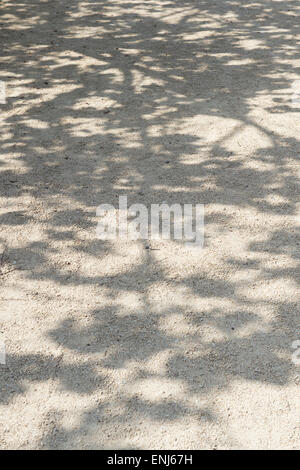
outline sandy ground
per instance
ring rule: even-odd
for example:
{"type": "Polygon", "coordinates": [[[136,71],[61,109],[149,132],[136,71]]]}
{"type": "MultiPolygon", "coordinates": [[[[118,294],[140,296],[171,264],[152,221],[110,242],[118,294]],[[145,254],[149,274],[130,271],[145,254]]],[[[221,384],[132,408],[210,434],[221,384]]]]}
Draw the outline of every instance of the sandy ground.
{"type": "Polygon", "coordinates": [[[0,34],[1,48],[0,78],[7,86],[7,103],[1,105],[1,211],[0,340],[6,344],[7,363],[0,366],[0,445],[2,449],[78,449],[82,448],[163,449],[299,448],[300,366],[292,362],[292,342],[300,339],[299,292],[300,206],[299,194],[300,103],[293,102],[293,81],[300,78],[300,1],[171,0],[90,0],[5,0],[1,2],[0,34]],[[205,203],[205,244],[202,250],[188,251],[177,241],[102,241],[96,238],[96,207],[102,203],[114,203],[125,193],[131,203],[205,203]]]}

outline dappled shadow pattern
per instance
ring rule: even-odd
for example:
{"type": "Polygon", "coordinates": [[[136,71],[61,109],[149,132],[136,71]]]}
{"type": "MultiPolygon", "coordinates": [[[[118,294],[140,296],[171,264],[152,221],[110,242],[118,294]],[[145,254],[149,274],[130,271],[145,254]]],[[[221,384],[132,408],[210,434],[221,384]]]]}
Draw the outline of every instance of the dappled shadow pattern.
{"type": "Polygon", "coordinates": [[[1,22],[2,50],[1,59],[7,71],[0,78],[8,83],[8,98],[3,122],[1,188],[8,207],[0,216],[1,226],[20,230],[29,224],[43,223],[45,238],[10,247],[9,254],[27,280],[55,282],[60,287],[94,288],[106,305],[90,308],[88,326],[67,313],[46,335],[47,340],[76,356],[76,362],[46,355],[15,354],[8,357],[8,367],[0,373],[5,385],[0,399],[6,404],[26,391],[26,384],[54,380],[62,391],[68,390],[82,396],[109,390],[101,402],[82,414],[81,421],[74,431],[63,429],[59,410],[53,410],[53,428],[46,432],[40,444],[49,447],[62,446],[107,419],[106,408],[114,405],[119,411],[110,419],[119,426],[133,416],[135,420],[172,421],[185,417],[212,422],[218,419],[215,410],[201,405],[197,408],[172,398],[151,402],[131,392],[144,380],[169,380],[182,385],[187,396],[197,394],[202,398],[213,391],[227,389],[235,379],[282,386],[289,382],[292,372],[291,360],[286,359],[293,336],[299,329],[297,298],[279,298],[271,293],[247,294],[263,282],[291,282],[293,286],[299,286],[299,227],[293,219],[297,214],[299,187],[299,141],[279,126],[279,116],[299,114],[300,108],[291,103],[291,83],[300,72],[300,50],[294,39],[300,35],[299,7],[294,1],[254,2],[228,0],[123,2],[115,1],[23,1],[5,2],[1,22]],[[195,271],[170,274],[155,250],[144,250],[142,258],[122,272],[114,274],[99,271],[88,274],[68,262],[59,243],[64,243],[79,256],[103,260],[117,252],[116,245],[82,235],[95,232],[95,208],[102,202],[116,203],[119,194],[127,194],[129,201],[148,204],[160,202],[201,203],[213,208],[205,215],[207,257],[219,236],[225,252],[215,259],[223,265],[209,273],[202,258],[190,260],[200,268],[195,271]],[[228,250],[221,235],[238,232],[246,224],[266,236],[245,241],[243,257],[228,250]],[[153,295],[159,282],[175,293],[182,290],[186,299],[195,298],[192,305],[158,302],[153,295]],[[128,392],[127,385],[113,394],[113,374],[132,363],[136,364],[128,392]],[[149,371],[148,361],[169,350],[163,375],[149,371]],[[178,314],[187,325],[185,333],[170,331],[162,323],[171,319],[178,314]],[[118,300],[124,293],[139,297],[138,308],[133,313],[118,300]],[[14,210],[9,202],[29,196],[35,205],[22,211],[14,210]],[[265,308],[269,309],[268,322],[261,319],[265,308]],[[246,214],[240,224],[237,214],[244,209],[246,214]],[[61,255],[61,267],[51,260],[61,255]],[[223,309],[213,302],[225,302],[223,309]],[[215,330],[213,339],[205,333],[215,330]],[[248,281],[242,276],[254,274],[248,281]],[[279,262],[270,263],[278,255],[279,262]]]}

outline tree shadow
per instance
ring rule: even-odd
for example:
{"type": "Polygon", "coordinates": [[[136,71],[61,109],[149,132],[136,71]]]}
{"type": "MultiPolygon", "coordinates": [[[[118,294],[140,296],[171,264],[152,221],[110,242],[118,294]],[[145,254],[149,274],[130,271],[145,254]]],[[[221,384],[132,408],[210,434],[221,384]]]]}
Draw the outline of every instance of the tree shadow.
{"type": "Polygon", "coordinates": [[[68,307],[44,336],[44,340],[63,354],[58,359],[49,354],[8,353],[8,366],[1,369],[1,403],[8,404],[26,393],[30,384],[54,381],[60,392],[70,391],[77,397],[92,396],[89,410],[84,412],[71,430],[63,424],[64,413],[58,408],[46,413],[43,421],[52,423],[37,444],[49,448],[70,447],[88,432],[91,446],[102,446],[91,437],[101,427],[121,446],[129,446],[121,439],[128,420],[162,423],[184,419],[217,422],[219,417],[212,403],[195,404],[195,395],[201,400],[240,381],[278,386],[288,385],[293,373],[289,347],[300,327],[296,298],[288,299],[299,284],[299,228],[296,219],[299,202],[299,142],[280,120],[286,114],[291,121],[300,108],[291,103],[291,85],[300,70],[297,64],[300,54],[294,42],[300,30],[295,2],[196,1],[149,2],[145,4],[123,1],[72,2],[23,0],[5,3],[1,26],[4,47],[1,56],[5,69],[0,76],[8,85],[7,104],[3,106],[0,184],[5,207],[0,219],[6,244],[13,228],[21,239],[8,248],[8,257],[19,266],[21,279],[42,285],[48,281],[71,297],[84,288],[94,297],[86,325],[78,318],[87,307],[78,300],[77,311],[70,315],[68,307]],[[203,203],[207,206],[205,253],[186,256],[192,269],[170,267],[171,257],[181,256],[181,245],[174,242],[146,249],[142,241],[135,242],[140,255],[132,259],[126,242],[104,242],[95,238],[96,208],[101,202],[116,203],[120,194],[127,194],[129,203],[203,203]],[[181,391],[166,398],[156,389],[165,383],[181,391]],[[32,240],[25,230],[42,226],[41,239],[32,240]],[[114,255],[121,271],[105,268],[114,255]],[[236,248],[231,234],[239,234],[243,249],[236,248]],[[160,372],[150,367],[159,358],[164,362],[160,372]],[[279,294],[286,284],[288,295],[279,294]],[[88,266],[99,259],[100,267],[88,266]],[[278,295],[269,286],[275,283],[278,295]]]}

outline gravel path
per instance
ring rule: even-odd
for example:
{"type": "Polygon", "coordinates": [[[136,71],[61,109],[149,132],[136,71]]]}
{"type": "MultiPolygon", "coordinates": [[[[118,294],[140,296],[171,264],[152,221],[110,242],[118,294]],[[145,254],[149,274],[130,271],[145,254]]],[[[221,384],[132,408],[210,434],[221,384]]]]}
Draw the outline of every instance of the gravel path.
{"type": "Polygon", "coordinates": [[[299,290],[300,209],[299,191],[300,173],[300,106],[294,82],[300,79],[300,1],[168,0],[58,0],[2,0],[0,8],[0,80],[6,84],[7,102],[1,105],[0,216],[0,286],[1,340],[6,346],[6,365],[0,365],[0,445],[2,449],[74,449],[89,448],[106,449],[299,448],[300,401],[299,396],[300,372],[291,343],[300,339],[299,290]],[[130,203],[201,203],[205,205],[205,248],[188,250],[178,241],[103,241],[96,238],[96,207],[102,203],[117,203],[119,195],[127,195],[130,203]]]}

